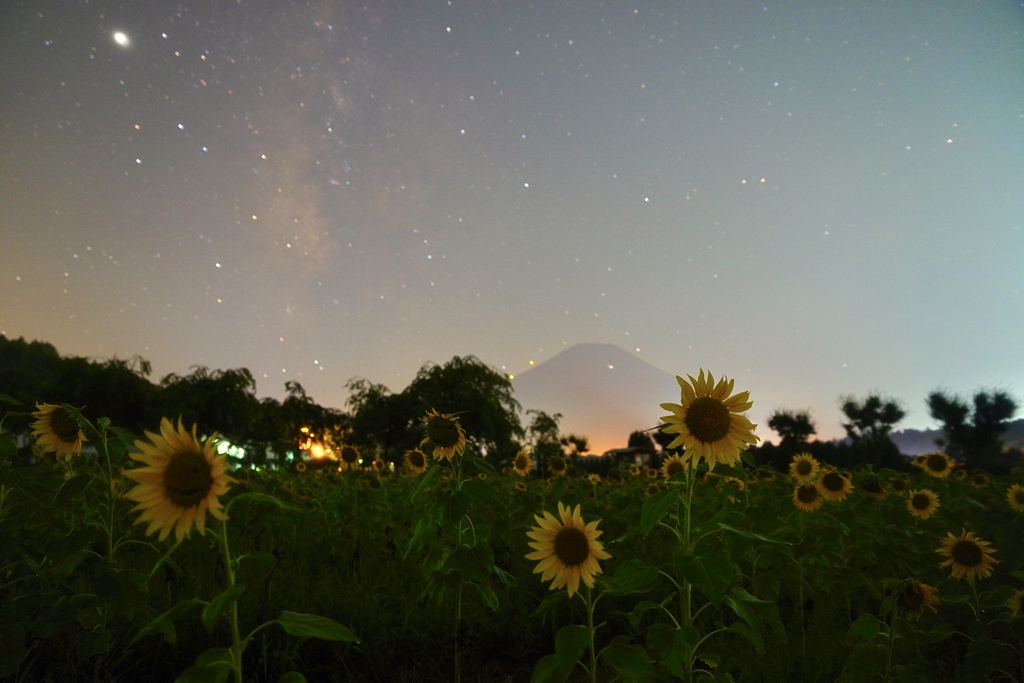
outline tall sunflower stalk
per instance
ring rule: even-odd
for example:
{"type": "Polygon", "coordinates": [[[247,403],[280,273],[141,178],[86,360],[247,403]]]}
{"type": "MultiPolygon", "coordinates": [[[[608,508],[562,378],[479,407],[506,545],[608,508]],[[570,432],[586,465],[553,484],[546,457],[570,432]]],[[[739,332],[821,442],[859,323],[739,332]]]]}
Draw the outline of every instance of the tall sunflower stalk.
{"type": "MultiPolygon", "coordinates": [[[[110,419],[102,416],[95,425],[82,414],[81,410],[69,404],[54,404],[39,403],[32,415],[32,435],[37,437],[37,445],[44,452],[53,452],[58,459],[64,459],[73,464],[81,457],[83,444],[92,438],[100,457],[98,464],[104,491],[100,505],[102,512],[98,519],[105,536],[105,551],[104,558],[108,565],[113,563],[116,550],[120,544],[115,538],[116,521],[115,510],[116,501],[120,494],[120,479],[114,476],[115,468],[123,460],[132,436],[126,431],[112,426],[110,419]]],[[[88,474],[82,474],[83,480],[87,481],[88,474]]]]}
{"type": "Polygon", "coordinates": [[[491,465],[467,449],[469,442],[457,416],[431,409],[422,420],[425,434],[419,447],[435,461],[421,477],[413,493],[413,497],[426,490],[434,490],[437,497],[424,516],[420,519],[404,553],[405,558],[432,545],[422,565],[426,584],[423,592],[441,605],[450,597],[454,598],[454,627],[453,680],[460,683],[462,670],[462,608],[466,586],[473,587],[486,606],[492,609],[498,609],[498,597],[489,584],[493,574],[503,583],[510,584],[513,580],[510,575],[494,565],[493,552],[487,540],[489,534],[477,528],[469,514],[474,503],[493,499],[495,492],[490,483],[469,475],[478,472],[492,477],[497,474],[491,465]],[[438,531],[452,533],[451,542],[438,541],[438,531]],[[442,477],[447,477],[451,484],[443,485],[442,477]]]}

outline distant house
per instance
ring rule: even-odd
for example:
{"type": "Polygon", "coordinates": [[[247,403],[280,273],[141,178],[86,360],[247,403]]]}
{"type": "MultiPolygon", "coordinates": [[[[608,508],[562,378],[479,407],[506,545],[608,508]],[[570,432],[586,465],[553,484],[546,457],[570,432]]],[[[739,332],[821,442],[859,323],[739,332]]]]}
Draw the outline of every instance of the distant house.
{"type": "Polygon", "coordinates": [[[647,465],[653,465],[657,455],[656,451],[648,448],[640,447],[626,447],[607,450],[601,456],[615,459],[616,464],[635,464],[640,466],[647,465]]]}

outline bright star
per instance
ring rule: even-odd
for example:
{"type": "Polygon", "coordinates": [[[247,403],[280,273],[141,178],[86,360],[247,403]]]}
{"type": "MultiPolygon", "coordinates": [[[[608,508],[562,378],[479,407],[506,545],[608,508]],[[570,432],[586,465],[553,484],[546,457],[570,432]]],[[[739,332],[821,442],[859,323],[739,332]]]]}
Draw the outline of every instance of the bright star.
{"type": "Polygon", "coordinates": [[[113,36],[114,41],[119,45],[123,47],[127,47],[130,43],[128,36],[124,33],[119,31],[114,33],[113,36]]]}

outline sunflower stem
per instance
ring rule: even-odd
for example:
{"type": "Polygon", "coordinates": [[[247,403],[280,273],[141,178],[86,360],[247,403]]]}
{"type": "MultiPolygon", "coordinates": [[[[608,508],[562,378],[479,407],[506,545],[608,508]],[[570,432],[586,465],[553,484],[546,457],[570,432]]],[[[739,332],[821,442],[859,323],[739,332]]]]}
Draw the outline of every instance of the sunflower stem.
{"type": "Polygon", "coordinates": [[[972,600],[971,605],[975,615],[976,620],[980,620],[980,615],[981,613],[979,596],[976,585],[974,580],[968,580],[971,590],[972,600]]]}
{"type": "MultiPolygon", "coordinates": [[[[696,464],[691,460],[691,466],[687,468],[685,476],[686,481],[684,498],[682,551],[684,555],[692,554],[691,537],[692,522],[691,513],[691,505],[694,486],[696,478],[696,464]]],[[[682,576],[682,589],[680,593],[682,603],[681,608],[681,618],[684,629],[693,625],[692,604],[692,584],[686,577],[682,576]]],[[[685,680],[691,682],[696,650],[692,650],[687,662],[685,680]]]]}
{"type": "MultiPolygon", "coordinates": [[[[228,610],[228,621],[232,639],[231,656],[235,683],[243,683],[244,679],[242,667],[242,648],[239,626],[237,600],[233,600],[228,610]]],[[[226,589],[229,589],[235,585],[235,577],[227,533],[227,520],[221,520],[219,538],[225,569],[225,577],[226,589]]]]}
{"type": "Polygon", "coordinates": [[[585,600],[587,612],[587,624],[589,640],[588,648],[589,654],[589,675],[591,683],[596,683],[596,660],[595,637],[596,630],[594,626],[594,621],[593,617],[594,613],[595,602],[592,598],[591,587],[585,586],[584,600],[585,600]]]}

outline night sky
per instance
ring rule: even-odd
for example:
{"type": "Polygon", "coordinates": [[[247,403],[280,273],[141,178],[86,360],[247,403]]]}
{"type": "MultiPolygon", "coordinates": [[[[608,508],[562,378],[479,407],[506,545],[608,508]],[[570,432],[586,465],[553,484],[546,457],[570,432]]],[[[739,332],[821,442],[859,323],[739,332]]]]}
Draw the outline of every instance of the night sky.
{"type": "Polygon", "coordinates": [[[0,334],[52,342],[62,354],[106,358],[139,355],[153,362],[153,379],[196,366],[251,369],[261,395],[283,396],[285,380],[298,380],[320,404],[343,407],[346,381],[359,376],[401,391],[424,362],[471,354],[511,375],[580,342],[612,343],[673,374],[726,373],[754,399],[750,417],[767,437],[766,417],[774,408],[810,409],[823,437],[842,435],[838,398],[876,390],[903,401],[910,415],[899,427],[933,427],[923,397],[937,387],[965,395],[989,386],[1024,395],[1024,3],[994,1],[674,2],[265,1],[109,2],[5,0],[0,21],[0,334]]]}

